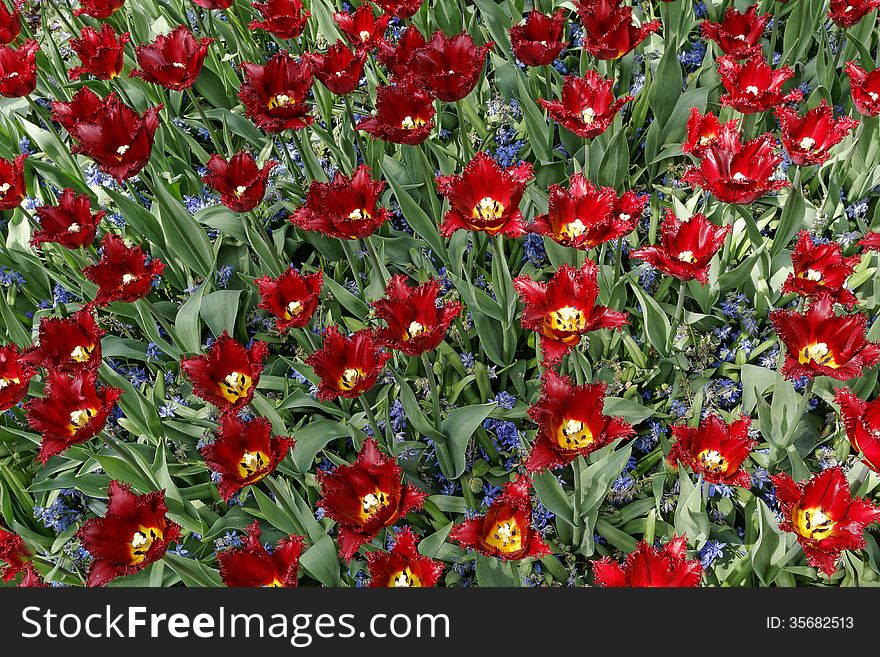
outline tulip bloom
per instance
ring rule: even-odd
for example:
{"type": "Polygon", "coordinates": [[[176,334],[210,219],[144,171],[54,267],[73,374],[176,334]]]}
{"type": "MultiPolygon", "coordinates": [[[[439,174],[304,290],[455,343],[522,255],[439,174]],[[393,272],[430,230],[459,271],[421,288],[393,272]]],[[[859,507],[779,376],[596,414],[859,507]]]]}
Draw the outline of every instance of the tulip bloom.
{"type": "Polygon", "coordinates": [[[130,40],[130,33],[126,32],[118,35],[110,24],[104,23],[99,30],[87,26],[82,29],[78,38],[71,38],[69,42],[71,47],[81,61],[81,65],[68,70],[68,75],[71,80],[78,80],[83,74],[90,74],[100,80],[109,80],[118,76],[122,71],[124,64],[124,45],[130,40]]]}
{"type": "Polygon", "coordinates": [[[376,138],[395,143],[409,145],[421,144],[430,134],[434,126],[433,120],[435,113],[432,94],[410,80],[391,85],[379,87],[376,93],[376,112],[374,116],[363,119],[357,124],[356,129],[364,131],[376,138]]]}
{"type": "Polygon", "coordinates": [[[682,177],[681,181],[703,188],[724,203],[750,204],[772,191],[778,190],[789,185],[788,181],[774,179],[776,168],[783,158],[775,152],[773,135],[766,133],[743,144],[737,131],[723,129],[716,142],[708,146],[698,166],[689,168],[682,177]]]}
{"type": "Polygon", "coordinates": [[[390,14],[384,14],[377,18],[373,13],[371,6],[367,3],[363,3],[353,12],[335,12],[332,17],[336,25],[343,33],[352,45],[369,50],[374,49],[383,38],[387,27],[392,17],[390,14]]]}
{"type": "Polygon", "coordinates": [[[15,344],[0,345],[0,412],[6,411],[18,404],[26,395],[30,381],[36,373],[32,366],[22,360],[18,348],[15,344]]]}
{"type": "Polygon", "coordinates": [[[743,417],[729,424],[725,423],[718,415],[710,414],[696,427],[677,425],[671,427],[674,440],[667,461],[674,466],[680,462],[702,477],[707,482],[718,485],[740,486],[747,489],[751,487],[751,479],[748,472],[741,467],[757,442],[749,437],[750,417],[743,417]]]}
{"type": "Polygon", "coordinates": [[[181,369],[193,383],[193,392],[202,399],[217,407],[224,413],[236,411],[250,403],[260,379],[264,359],[268,352],[268,346],[265,342],[255,341],[247,348],[239,343],[225,332],[212,343],[207,354],[191,357],[186,357],[181,360],[181,369]]]}
{"type": "Polygon", "coordinates": [[[603,77],[595,71],[588,70],[582,78],[574,76],[565,76],[560,101],[552,101],[540,98],[537,102],[548,111],[551,119],[576,135],[585,138],[593,138],[605,132],[622,106],[635,97],[629,95],[615,100],[612,90],[613,81],[603,77]]]}
{"type": "Polygon", "coordinates": [[[843,381],[861,376],[864,368],[874,366],[880,359],[880,344],[869,342],[865,339],[867,319],[863,314],[836,316],[833,309],[833,300],[824,294],[814,301],[805,313],[777,310],[770,313],[770,319],[780,339],[785,345],[787,352],[781,372],[788,378],[826,376],[843,381]]]}
{"type": "Polygon", "coordinates": [[[0,157],[0,210],[10,210],[19,206],[26,193],[26,183],[24,175],[24,162],[28,155],[18,155],[11,161],[0,157]]]}
{"type": "Polygon", "coordinates": [[[384,223],[390,219],[390,210],[378,204],[386,183],[381,180],[372,180],[369,166],[361,164],[350,177],[338,171],[331,183],[313,182],[309,188],[303,205],[292,213],[289,218],[293,224],[305,230],[315,231],[330,237],[342,239],[359,239],[372,234],[384,223]]]}
{"type": "Polygon", "coordinates": [[[563,9],[558,9],[554,15],[549,16],[536,10],[529,11],[523,24],[512,26],[509,30],[512,47],[515,55],[519,61],[528,66],[542,66],[551,64],[560,54],[568,43],[565,39],[565,31],[566,21],[563,9]]]}
{"type": "Polygon", "coordinates": [[[251,21],[249,25],[251,30],[258,29],[267,31],[280,39],[295,39],[301,36],[307,21],[312,14],[304,8],[303,0],[268,0],[264,3],[254,2],[250,3],[264,17],[262,21],[251,21]]]}
{"type": "Polygon", "coordinates": [[[859,240],[858,244],[861,248],[872,251],[880,251],[880,232],[868,232],[859,240]]]}
{"type": "Polygon", "coordinates": [[[415,54],[427,44],[426,40],[419,30],[415,26],[411,25],[400,34],[395,46],[384,40],[379,43],[377,55],[380,61],[391,73],[393,79],[398,80],[418,78],[420,73],[414,63],[415,54]]]}
{"type": "Polygon", "coordinates": [[[106,113],[108,104],[112,95],[104,99],[100,97],[87,87],[83,86],[76,93],[70,102],[52,101],[51,106],[53,120],[61,124],[68,133],[74,135],[77,125],[81,123],[88,124],[102,121],[106,113]]]}
{"type": "Polygon", "coordinates": [[[275,279],[265,276],[254,281],[261,296],[259,307],[266,310],[276,318],[276,329],[280,331],[307,326],[317,307],[324,274],[320,271],[304,276],[291,267],[287,271],[275,279]]]}
{"type": "Polygon", "coordinates": [[[575,173],[570,177],[568,190],[554,183],[548,190],[549,203],[548,212],[535,218],[534,222],[527,227],[527,232],[549,236],[561,245],[583,250],[588,250],[606,242],[618,239],[634,230],[648,200],[647,196],[640,197],[630,190],[618,198],[613,188],[596,186],[581,173],[575,173]]]}
{"type": "Polygon", "coordinates": [[[450,540],[457,542],[463,547],[473,549],[486,556],[495,557],[505,560],[520,560],[525,558],[546,556],[552,552],[532,525],[532,513],[530,495],[531,481],[526,475],[519,475],[516,479],[505,484],[501,495],[492,503],[486,515],[474,518],[454,527],[449,536],[450,540]]]}
{"type": "Polygon", "coordinates": [[[851,28],[861,21],[865,16],[880,7],[880,0],[830,0],[829,9],[827,13],[828,17],[836,24],[842,28],[851,28]]]}
{"type": "Polygon", "coordinates": [[[106,19],[123,6],[126,0],[81,0],[80,5],[74,12],[74,16],[86,15],[98,19],[106,19]]]}
{"type": "Polygon", "coordinates": [[[35,40],[27,40],[16,49],[6,45],[0,47],[0,95],[7,98],[17,98],[27,96],[36,89],[36,65],[35,56],[40,47],[35,40]]]}
{"type": "Polygon", "coordinates": [[[460,314],[463,305],[456,301],[438,306],[439,285],[435,278],[416,286],[407,285],[405,276],[395,275],[388,284],[385,297],[372,303],[378,317],[386,322],[387,326],[377,331],[377,337],[384,345],[411,356],[417,356],[437,348],[444,338],[452,321],[460,314]]]}
{"type": "Polygon", "coordinates": [[[427,43],[413,55],[414,66],[419,70],[416,75],[436,97],[445,102],[455,102],[464,98],[473,90],[484,66],[486,55],[493,44],[492,41],[478,47],[466,32],[450,37],[437,30],[427,43]]]}
{"type": "Polygon", "coordinates": [[[409,588],[422,587],[427,588],[435,586],[443,570],[443,564],[418,553],[416,535],[408,527],[397,532],[394,546],[390,552],[373,551],[366,554],[370,576],[370,587],[400,587],[409,588]]]}
{"type": "Polygon", "coordinates": [[[317,476],[322,496],[317,505],[325,509],[327,515],[338,523],[338,539],[340,557],[349,561],[361,545],[373,539],[382,528],[391,526],[411,511],[420,508],[428,495],[411,485],[401,483],[402,470],[394,458],[382,456],[374,439],[368,439],[364,443],[354,464],[336,467],[331,472],[319,471],[317,476]]]}
{"type": "Polygon", "coordinates": [[[132,71],[129,77],[140,77],[147,82],[157,84],[171,90],[180,91],[190,88],[199,76],[209,46],[216,39],[210,38],[197,39],[185,26],[180,25],[167,35],[160,35],[151,44],[136,46],[136,56],[140,68],[132,71]]]}
{"type": "Polygon", "coordinates": [[[373,387],[391,354],[381,349],[381,344],[376,335],[370,330],[360,330],[347,337],[342,334],[336,326],[331,326],[324,330],[324,346],[308,357],[304,362],[313,368],[315,373],[321,380],[317,397],[323,401],[330,401],[339,397],[356,398],[373,387]]]}
{"type": "Polygon", "coordinates": [[[22,361],[38,367],[69,373],[85,370],[97,370],[102,363],[101,339],[105,332],[98,326],[91,308],[87,306],[66,318],[44,317],[39,322],[39,343],[26,351],[22,357],[22,361]]]}
{"type": "Polygon", "coordinates": [[[686,536],[677,536],[658,549],[641,540],[633,552],[627,555],[622,565],[613,561],[607,556],[592,564],[596,583],[603,587],[658,587],[662,588],[681,587],[698,587],[703,573],[702,565],[698,559],[687,559],[686,536]]]}
{"type": "Polygon", "coordinates": [[[661,24],[658,19],[639,26],[634,25],[632,14],[633,10],[631,6],[622,6],[619,0],[578,0],[575,6],[584,28],[583,45],[586,50],[597,59],[610,60],[617,59],[629,53],[650,34],[658,30],[661,24]]]}
{"type": "Polygon", "coordinates": [[[343,41],[339,40],[324,53],[307,53],[304,57],[308,62],[312,72],[332,93],[340,96],[349,94],[357,88],[362,75],[368,51],[364,49],[351,50],[343,41]]]}
{"type": "Polygon", "coordinates": [[[595,304],[599,290],[597,282],[598,266],[588,259],[581,268],[576,269],[564,263],[547,283],[539,283],[523,276],[514,278],[513,286],[526,303],[521,320],[522,327],[535,331],[540,335],[541,345],[546,367],[557,363],[580,342],[581,336],[602,328],[619,328],[627,323],[626,313],[595,304]]]}
{"type": "Polygon", "coordinates": [[[717,62],[719,75],[727,93],[721,96],[721,104],[730,106],[744,114],[766,111],[787,102],[799,102],[802,98],[802,93],[796,89],[784,94],[782,90],[784,83],[795,74],[788,66],[775,70],[766,62],[761,52],[753,53],[744,63],[739,63],[734,57],[726,56],[719,58],[717,62]]]}
{"type": "Polygon", "coordinates": [[[746,59],[760,52],[760,39],[771,17],[770,13],[758,15],[758,5],[751,5],[743,12],[738,11],[734,6],[727,7],[723,20],[719,23],[705,20],[701,24],[701,31],[704,38],[715,42],[723,53],[737,59],[746,59]]]}
{"type": "Polygon", "coordinates": [[[113,301],[131,302],[146,296],[153,287],[154,278],[160,276],[164,270],[165,265],[159,259],[149,259],[149,254],[145,253],[139,246],[127,247],[118,235],[107,233],[101,243],[102,256],[98,264],[86,267],[83,272],[87,279],[98,285],[98,291],[94,301],[98,306],[105,306],[113,301]]]}
{"type": "Polygon", "coordinates": [[[771,477],[776,489],[776,495],[784,518],[779,528],[796,534],[809,564],[829,577],[835,573],[837,560],[844,549],[861,549],[866,543],[863,534],[867,525],[880,519],[880,508],[861,498],[852,498],[848,482],[841,468],[834,466],[814,475],[807,482],[797,483],[785,472],[771,477]]]}
{"type": "Polygon", "coordinates": [[[0,1],[0,45],[5,45],[13,42],[17,38],[21,31],[21,23],[20,19],[19,8],[23,0],[13,0],[12,8],[7,7],[5,2],[0,1]]]}
{"type": "Polygon", "coordinates": [[[103,210],[92,215],[90,197],[86,194],[76,195],[71,188],[67,188],[62,192],[57,206],[43,205],[36,209],[40,222],[40,229],[33,234],[30,243],[34,246],[39,246],[44,243],[55,243],[71,249],[82,248],[92,244],[95,239],[98,225],[106,214],[103,210]]]}
{"type": "Polygon", "coordinates": [[[471,160],[460,175],[438,176],[436,180],[438,191],[449,200],[451,208],[446,212],[439,232],[447,238],[460,229],[483,232],[491,236],[498,234],[519,237],[525,233],[525,223],[519,207],[527,182],[533,177],[532,163],[525,162],[504,169],[485,152],[480,151],[471,160]]]}
{"type": "Polygon", "coordinates": [[[544,373],[541,397],[537,404],[529,408],[529,415],[538,425],[538,431],[526,464],[527,471],[534,472],[545,469],[554,469],[570,463],[578,456],[586,456],[618,439],[631,437],[635,433],[631,425],[619,418],[603,415],[603,409],[607,387],[604,383],[575,385],[569,377],[559,375],[550,369],[544,373]]]}
{"type": "Polygon", "coordinates": [[[870,402],[862,400],[846,387],[837,388],[834,400],[840,407],[840,416],[843,422],[847,436],[854,451],[862,453],[864,463],[874,471],[880,473],[880,398],[870,402]]]}
{"type": "Polygon", "coordinates": [[[216,439],[202,448],[201,452],[207,465],[215,472],[220,474],[218,489],[221,496],[227,503],[240,491],[247,486],[254,485],[273,472],[294,445],[295,441],[288,437],[272,437],[272,424],[267,418],[261,417],[248,421],[241,420],[234,413],[225,413],[220,421],[220,427],[216,434],[216,439]]]}
{"type": "Polygon", "coordinates": [[[870,72],[866,71],[854,62],[850,61],[845,65],[845,70],[850,79],[850,90],[854,105],[857,111],[866,116],[880,116],[880,69],[876,69],[870,72]]]}
{"type": "Polygon", "coordinates": [[[50,586],[44,582],[37,571],[29,563],[24,572],[25,573],[22,579],[17,586],[20,588],[47,588],[50,586]]]}
{"type": "Polygon", "coordinates": [[[297,587],[299,560],[304,548],[304,537],[296,535],[291,535],[277,543],[271,553],[264,546],[260,540],[261,533],[258,521],[254,521],[247,529],[248,536],[245,545],[240,548],[229,549],[216,553],[221,576],[226,587],[297,587]]]}
{"type": "Polygon", "coordinates": [[[792,254],[794,272],[789,275],[782,287],[782,294],[793,292],[803,297],[812,298],[822,295],[829,295],[834,302],[849,308],[857,303],[857,299],[845,286],[846,281],[860,261],[860,256],[856,255],[848,257],[843,256],[839,245],[833,242],[815,244],[807,231],[801,231],[797,244],[792,254]]]}
{"type": "Polygon", "coordinates": [[[682,152],[701,158],[706,154],[709,148],[718,142],[721,137],[722,133],[726,133],[725,139],[734,139],[738,132],[736,120],[731,120],[722,125],[717,117],[709,112],[701,116],[699,109],[694,106],[691,111],[687,124],[687,138],[681,147],[682,152]]]}
{"type": "Polygon", "coordinates": [[[660,244],[642,248],[632,252],[631,257],[643,260],[668,275],[683,281],[698,279],[704,286],[708,281],[709,268],[712,259],[721,247],[731,229],[731,226],[717,226],[707,219],[704,214],[699,213],[690,218],[679,220],[671,210],[667,210],[666,217],[661,227],[660,244]]]}
{"type": "Polygon", "coordinates": [[[831,149],[842,141],[860,122],[845,115],[835,120],[832,108],[823,100],[820,105],[806,112],[803,117],[799,117],[797,112],[787,107],[777,107],[775,113],[780,125],[782,142],[794,163],[801,166],[822,165],[831,155],[831,149]]]}
{"type": "Polygon", "coordinates": [[[245,62],[240,65],[245,73],[245,79],[240,87],[239,96],[245,107],[245,114],[261,129],[270,133],[277,133],[287,129],[301,129],[313,123],[315,118],[308,114],[306,100],[312,87],[312,75],[307,62],[302,59],[296,60],[284,51],[275,55],[264,65],[245,62]]]}
{"type": "Polygon", "coordinates": [[[239,151],[228,160],[217,154],[211,155],[206,166],[208,173],[201,179],[220,194],[222,204],[236,212],[249,212],[258,206],[264,198],[270,172],[278,163],[274,160],[268,160],[261,169],[251,154],[245,151],[239,151]]]}
{"type": "Polygon", "coordinates": [[[132,492],[128,485],[112,479],[108,489],[109,503],[105,517],[90,518],[77,533],[82,545],[93,557],[88,573],[86,585],[90,587],[102,586],[115,578],[136,573],[162,558],[170,544],[180,538],[180,526],[168,519],[164,491],[156,491],[141,495],[132,492]]]}
{"type": "Polygon", "coordinates": [[[31,555],[22,538],[13,532],[0,528],[0,562],[7,564],[0,569],[0,574],[4,582],[9,582],[19,573],[26,570],[31,555]]]}
{"type": "Polygon", "coordinates": [[[88,370],[79,371],[70,376],[56,370],[49,370],[46,375],[47,393],[45,397],[31,400],[25,404],[29,426],[42,434],[41,448],[37,460],[44,464],[53,456],[62,452],[74,445],[81,444],[95,436],[102,430],[117,399],[123,393],[120,389],[109,387],[96,388],[97,372],[88,370]]]}
{"type": "Polygon", "coordinates": [[[406,19],[411,17],[417,13],[424,0],[373,0],[375,4],[379,6],[386,14],[390,14],[399,19],[406,19]]]}

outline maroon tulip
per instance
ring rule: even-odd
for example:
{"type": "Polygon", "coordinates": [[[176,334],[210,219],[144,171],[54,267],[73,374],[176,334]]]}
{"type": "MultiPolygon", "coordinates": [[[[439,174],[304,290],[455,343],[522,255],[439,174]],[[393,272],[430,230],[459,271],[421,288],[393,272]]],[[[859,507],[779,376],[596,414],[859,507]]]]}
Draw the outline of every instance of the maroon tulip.
{"type": "Polygon", "coordinates": [[[418,77],[418,72],[414,64],[414,58],[417,52],[426,45],[426,40],[419,30],[415,26],[411,25],[402,32],[395,46],[384,40],[378,44],[378,57],[380,61],[391,73],[394,80],[402,80],[408,78],[418,77]]]}
{"type": "Polygon", "coordinates": [[[514,53],[519,61],[528,66],[542,66],[551,64],[560,54],[568,43],[565,39],[565,27],[566,23],[564,10],[560,8],[552,17],[533,9],[527,14],[525,22],[510,28],[510,38],[514,53]]]}
{"type": "Polygon", "coordinates": [[[98,325],[90,306],[87,306],[66,318],[44,317],[40,320],[38,332],[39,343],[26,350],[21,360],[34,366],[70,373],[86,370],[97,370],[102,362],[101,339],[105,332],[98,325]]]}
{"type": "Polygon", "coordinates": [[[286,51],[274,55],[264,66],[246,62],[241,65],[245,73],[245,80],[240,86],[239,97],[245,105],[246,115],[260,128],[270,133],[277,133],[287,129],[301,129],[313,123],[314,117],[309,115],[306,100],[312,85],[312,75],[307,62],[303,60],[295,60],[286,51]]]}
{"type": "Polygon", "coordinates": [[[775,113],[781,127],[781,139],[792,161],[797,165],[806,166],[824,163],[831,155],[831,149],[841,141],[858,125],[859,121],[846,116],[835,119],[832,108],[823,100],[820,105],[806,112],[802,117],[796,111],[786,107],[777,107],[775,113]]]}
{"type": "Polygon", "coordinates": [[[293,328],[301,328],[306,326],[317,308],[324,275],[320,270],[312,274],[303,276],[291,266],[286,272],[274,279],[267,276],[254,280],[261,296],[259,307],[268,311],[276,318],[276,330],[283,331],[293,328]]]}
{"type": "Polygon", "coordinates": [[[24,162],[28,155],[18,155],[11,161],[0,157],[0,210],[10,210],[19,206],[24,198],[26,191],[26,183],[24,175],[24,162]]]}
{"type": "Polygon", "coordinates": [[[845,70],[850,79],[851,94],[855,108],[860,113],[867,116],[880,116],[880,69],[876,69],[870,72],[866,71],[854,62],[850,61],[845,65],[845,70]]]}
{"type": "Polygon", "coordinates": [[[37,372],[30,365],[22,360],[18,348],[15,344],[0,345],[0,412],[4,412],[17,405],[26,395],[30,381],[37,372]]]}
{"type": "Polygon", "coordinates": [[[357,88],[362,75],[368,51],[362,48],[352,51],[343,41],[339,40],[324,53],[308,53],[303,57],[308,63],[313,74],[333,93],[337,95],[345,95],[351,93],[357,88]]]}
{"type": "Polygon", "coordinates": [[[246,347],[238,342],[225,331],[212,344],[207,354],[182,358],[180,366],[182,371],[193,384],[193,392],[202,399],[217,407],[225,414],[238,411],[252,401],[263,367],[263,361],[268,353],[268,343],[254,340],[250,347],[246,347]]]}
{"type": "Polygon", "coordinates": [[[333,17],[337,27],[341,30],[352,45],[371,50],[376,47],[383,38],[386,29],[392,17],[390,14],[384,14],[377,18],[368,3],[364,3],[352,13],[344,12],[334,12],[333,17]]]}
{"type": "Polygon", "coordinates": [[[304,548],[304,536],[291,535],[279,541],[270,552],[260,541],[261,532],[258,522],[254,521],[247,529],[247,540],[243,546],[218,552],[217,558],[223,583],[228,587],[297,587],[298,566],[301,554],[304,548]]]}
{"type": "Polygon", "coordinates": [[[826,295],[830,296],[834,302],[849,308],[856,304],[858,300],[845,286],[847,278],[851,275],[862,258],[858,255],[843,257],[840,245],[833,242],[815,244],[807,231],[801,231],[792,258],[794,270],[785,281],[781,290],[783,294],[793,292],[803,297],[810,298],[826,295]]]}
{"type": "Polygon", "coordinates": [[[175,28],[170,34],[158,36],[153,43],[136,47],[137,61],[141,68],[132,71],[129,77],[140,77],[146,81],[176,91],[182,91],[191,87],[199,76],[209,45],[215,40],[211,38],[197,39],[184,25],[175,28]]]}
{"type": "Polygon", "coordinates": [[[787,66],[775,70],[766,62],[761,53],[757,52],[748,57],[743,64],[730,55],[719,58],[717,63],[719,75],[727,93],[721,96],[721,104],[730,106],[744,114],[763,112],[787,102],[799,102],[802,98],[802,92],[796,89],[784,94],[782,87],[795,73],[787,66]]]}
{"type": "Polygon", "coordinates": [[[378,87],[376,99],[376,114],[359,122],[356,128],[382,140],[400,144],[415,145],[420,144],[427,139],[434,127],[433,118],[435,114],[432,95],[409,79],[392,85],[378,87]]]}
{"type": "Polygon", "coordinates": [[[261,29],[269,32],[280,39],[295,39],[301,36],[308,18],[312,16],[310,12],[305,10],[302,0],[268,0],[264,3],[252,2],[252,6],[263,15],[264,21],[250,21],[250,29],[261,29]]]}
{"type": "Polygon", "coordinates": [[[565,76],[560,101],[552,101],[541,98],[539,102],[548,112],[551,118],[574,134],[584,138],[593,138],[605,132],[622,106],[635,97],[627,95],[616,100],[612,90],[614,82],[594,71],[588,70],[583,77],[565,76]]]}
{"type": "Polygon", "coordinates": [[[107,233],[101,243],[102,256],[98,264],[86,267],[83,271],[84,275],[99,287],[94,301],[97,305],[103,306],[115,301],[132,302],[146,296],[153,287],[153,280],[164,271],[164,263],[157,259],[149,259],[149,254],[145,253],[139,246],[127,247],[118,235],[107,233]]]}
{"type": "Polygon", "coordinates": [[[880,0],[830,0],[829,8],[827,15],[834,23],[843,28],[851,28],[861,21],[865,16],[880,7],[880,0]]]}
{"type": "Polygon", "coordinates": [[[720,23],[704,20],[701,25],[702,37],[716,42],[723,53],[739,59],[744,59],[760,51],[760,39],[771,17],[771,13],[758,15],[758,5],[752,5],[744,12],[740,12],[733,6],[728,7],[723,19],[720,23]]]}
{"type": "Polygon", "coordinates": [[[680,148],[684,154],[692,154],[697,157],[703,157],[710,146],[716,143],[723,132],[727,133],[729,139],[738,132],[736,120],[731,120],[722,125],[717,116],[709,112],[701,116],[699,108],[693,107],[687,123],[687,138],[680,148]]]}
{"type": "Polygon", "coordinates": [[[437,98],[446,102],[455,102],[467,96],[474,88],[484,66],[486,55],[493,44],[492,41],[478,47],[467,33],[462,33],[449,38],[438,30],[427,43],[414,54],[413,63],[417,70],[415,74],[437,98]]]}
{"type": "Polygon", "coordinates": [[[21,31],[21,23],[20,19],[19,8],[24,0],[14,0],[12,8],[8,8],[3,0],[0,0],[0,44],[5,45],[11,43],[17,38],[21,31]]]}
{"type": "Polygon", "coordinates": [[[80,6],[74,12],[74,16],[86,15],[98,19],[106,19],[123,6],[126,0],[80,0],[80,6]]]}
{"type": "Polygon", "coordinates": [[[40,230],[36,231],[31,239],[31,245],[38,246],[46,242],[59,244],[71,249],[82,248],[93,243],[96,235],[98,225],[107,212],[101,211],[91,214],[91,200],[87,194],[76,195],[71,188],[66,188],[62,193],[57,206],[43,205],[36,209],[40,222],[40,230]]]}
{"type": "Polygon", "coordinates": [[[40,47],[35,40],[27,40],[16,49],[6,45],[0,47],[0,95],[7,98],[17,98],[27,96],[36,89],[36,65],[35,56],[40,47]]]}
{"type": "Polygon", "coordinates": [[[207,10],[223,10],[227,9],[233,5],[235,0],[192,0],[195,4],[207,10]]]}
{"type": "Polygon", "coordinates": [[[400,19],[406,19],[411,17],[417,13],[424,0],[371,0],[377,5],[386,13],[400,19]]]}
{"type": "Polygon", "coordinates": [[[661,24],[659,20],[655,20],[638,27],[633,24],[632,7],[620,5],[620,0],[577,0],[576,7],[584,28],[583,46],[590,54],[599,59],[608,60],[617,59],[630,52],[650,34],[658,30],[661,24]]]}
{"type": "Polygon", "coordinates": [[[202,180],[220,194],[223,205],[236,212],[249,212],[259,205],[264,197],[270,172],[278,164],[273,160],[268,160],[261,169],[251,154],[245,151],[240,151],[227,161],[220,155],[211,155],[207,164],[207,172],[202,180]]]}
{"type": "Polygon", "coordinates": [[[84,27],[78,38],[71,38],[69,42],[71,47],[80,59],[82,65],[68,70],[68,75],[71,80],[77,80],[84,74],[90,74],[101,80],[108,80],[116,77],[121,73],[124,63],[124,45],[130,40],[130,34],[126,32],[118,35],[109,23],[104,23],[99,31],[91,27],[84,27]]]}

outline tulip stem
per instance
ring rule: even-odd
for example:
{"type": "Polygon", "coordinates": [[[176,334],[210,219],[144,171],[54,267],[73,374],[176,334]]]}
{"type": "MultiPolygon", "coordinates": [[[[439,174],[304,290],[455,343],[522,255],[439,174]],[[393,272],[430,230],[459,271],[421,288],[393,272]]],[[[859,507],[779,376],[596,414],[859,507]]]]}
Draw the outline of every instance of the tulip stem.
{"type": "Polygon", "coordinates": [[[367,417],[374,439],[379,440],[383,438],[383,436],[379,429],[375,415],[371,406],[363,394],[358,397],[359,402],[367,417]]]}
{"type": "Polygon", "coordinates": [[[684,309],[684,305],[687,289],[686,281],[679,280],[679,293],[674,317],[672,325],[670,338],[672,345],[674,345],[676,336],[683,317],[684,309]]]}
{"type": "Polygon", "coordinates": [[[433,414],[433,423],[436,429],[440,430],[441,420],[441,412],[439,390],[436,378],[433,371],[433,366],[426,352],[421,353],[421,359],[426,375],[431,393],[433,414]]]}
{"type": "Polygon", "coordinates": [[[210,122],[197,96],[193,93],[191,88],[187,88],[186,91],[188,97],[195,108],[201,120],[209,134],[212,141],[219,155],[224,155],[224,151],[223,146],[213,126],[210,122]]]}

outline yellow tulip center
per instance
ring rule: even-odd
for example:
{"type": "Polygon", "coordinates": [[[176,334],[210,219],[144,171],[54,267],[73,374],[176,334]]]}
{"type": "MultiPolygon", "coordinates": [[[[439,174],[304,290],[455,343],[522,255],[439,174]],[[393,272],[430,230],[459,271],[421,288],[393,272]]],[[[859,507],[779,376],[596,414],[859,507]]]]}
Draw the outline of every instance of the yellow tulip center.
{"type": "Polygon", "coordinates": [[[809,344],[800,351],[798,355],[798,361],[803,364],[811,362],[835,369],[839,367],[834,358],[834,355],[828,347],[826,343],[822,342],[809,344]]]}
{"type": "Polygon", "coordinates": [[[365,524],[382,509],[388,506],[390,502],[388,495],[377,488],[372,492],[365,495],[360,499],[360,506],[359,517],[365,524]]]}
{"type": "Polygon", "coordinates": [[[157,527],[145,527],[141,526],[134,534],[129,544],[130,548],[131,560],[131,565],[142,563],[145,559],[153,544],[163,538],[163,534],[157,527]]]}
{"type": "Polygon", "coordinates": [[[560,425],[557,431],[556,437],[558,445],[565,450],[573,451],[585,448],[591,445],[595,438],[589,427],[583,421],[566,418],[560,425]]]}
{"type": "Polygon", "coordinates": [[[269,463],[269,458],[265,453],[258,451],[245,451],[238,465],[240,475],[245,478],[250,478],[266,469],[269,463]]]}
{"type": "Polygon", "coordinates": [[[222,396],[229,401],[233,403],[246,396],[252,385],[252,378],[247,375],[234,370],[218,383],[222,396]]]}
{"type": "Polygon", "coordinates": [[[698,459],[705,470],[715,473],[721,473],[726,471],[728,466],[727,462],[723,455],[716,450],[703,450],[698,455],[698,459]]]}
{"type": "Polygon", "coordinates": [[[482,221],[491,221],[500,219],[504,212],[505,206],[496,200],[490,197],[484,197],[475,205],[472,211],[472,215],[475,220],[482,221]]]}
{"type": "Polygon", "coordinates": [[[522,549],[522,532],[513,518],[509,520],[496,522],[489,533],[484,539],[485,543],[503,553],[508,554],[517,552],[522,549]]]}
{"type": "Polygon", "coordinates": [[[798,533],[805,538],[816,540],[821,540],[832,534],[836,523],[827,515],[823,509],[816,507],[804,509],[795,506],[793,513],[793,519],[795,527],[798,533]]]}

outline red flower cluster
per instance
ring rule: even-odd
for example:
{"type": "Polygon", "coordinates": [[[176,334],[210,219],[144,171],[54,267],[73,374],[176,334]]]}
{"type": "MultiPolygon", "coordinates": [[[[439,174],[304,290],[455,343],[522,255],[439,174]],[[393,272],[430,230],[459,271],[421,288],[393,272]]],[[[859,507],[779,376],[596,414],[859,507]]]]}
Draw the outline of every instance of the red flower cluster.
{"type": "Polygon", "coordinates": [[[258,522],[254,521],[247,529],[247,540],[244,546],[218,552],[217,558],[221,576],[227,587],[296,587],[300,557],[304,548],[304,540],[302,536],[292,535],[279,541],[270,554],[260,540],[261,532],[258,522]]]}
{"type": "Polygon", "coordinates": [[[741,468],[744,462],[756,444],[748,435],[751,419],[747,417],[743,417],[729,424],[717,415],[710,414],[696,427],[677,425],[672,427],[672,433],[675,439],[667,459],[672,466],[680,462],[702,476],[704,480],[712,484],[740,486],[747,489],[751,487],[751,479],[747,471],[741,468]]]}
{"type": "Polygon", "coordinates": [[[605,132],[622,106],[635,97],[629,95],[615,100],[612,90],[614,82],[589,69],[583,77],[565,76],[560,101],[551,101],[541,98],[538,101],[548,112],[552,119],[574,134],[584,138],[593,138],[605,132]]]}
{"type": "Polygon", "coordinates": [[[627,555],[622,565],[614,562],[608,557],[604,557],[593,565],[596,582],[603,587],[698,587],[704,570],[698,559],[686,559],[686,536],[677,536],[660,548],[656,548],[643,541],[638,544],[635,551],[627,555]]]}
{"type": "Polygon", "coordinates": [[[792,254],[794,270],[788,277],[782,287],[782,293],[795,293],[802,297],[811,298],[824,295],[830,296],[833,301],[849,308],[858,303],[855,295],[844,287],[847,279],[853,272],[860,259],[858,255],[844,257],[839,245],[833,242],[823,243],[815,243],[807,231],[801,231],[795,248],[792,254]]]}

